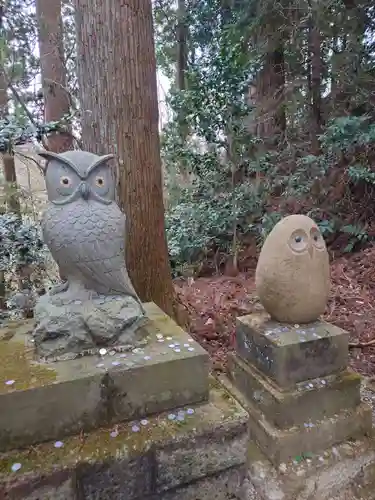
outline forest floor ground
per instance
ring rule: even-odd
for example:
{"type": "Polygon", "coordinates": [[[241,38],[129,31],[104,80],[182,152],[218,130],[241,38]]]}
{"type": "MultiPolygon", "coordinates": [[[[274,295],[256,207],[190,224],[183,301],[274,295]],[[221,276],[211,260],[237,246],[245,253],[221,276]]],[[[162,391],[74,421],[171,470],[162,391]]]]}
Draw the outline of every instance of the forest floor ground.
{"type": "MultiPolygon", "coordinates": [[[[260,308],[255,292],[254,269],[235,277],[221,276],[199,278],[175,279],[175,286],[180,301],[186,307],[189,314],[191,333],[211,355],[213,370],[225,370],[227,352],[233,348],[233,343],[236,317],[250,313],[260,308]]],[[[330,299],[324,318],[328,321],[347,330],[350,334],[350,364],[357,371],[367,376],[375,376],[375,245],[357,253],[334,260],[331,265],[331,275],[332,283],[330,299]],[[353,347],[356,343],[360,347],[353,347]]]]}

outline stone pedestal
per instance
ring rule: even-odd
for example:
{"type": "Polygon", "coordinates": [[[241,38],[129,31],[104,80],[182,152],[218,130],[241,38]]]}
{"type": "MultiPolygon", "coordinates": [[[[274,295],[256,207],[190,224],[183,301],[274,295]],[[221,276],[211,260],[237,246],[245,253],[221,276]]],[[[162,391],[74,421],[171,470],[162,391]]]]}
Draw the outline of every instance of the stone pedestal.
{"type": "Polygon", "coordinates": [[[85,356],[76,359],[44,364],[33,361],[33,347],[27,334],[21,329],[17,329],[0,342],[0,451],[31,445],[52,439],[60,439],[67,435],[144,416],[184,405],[207,401],[209,389],[208,378],[208,353],[154,304],[145,304],[149,321],[144,325],[146,342],[143,348],[120,352],[110,348],[101,350],[102,355],[85,356]]]}
{"type": "MultiPolygon", "coordinates": [[[[249,431],[251,443],[249,450],[249,478],[263,498],[293,498],[301,485],[292,476],[292,465],[311,464],[314,457],[316,463],[331,450],[357,440],[367,440],[367,453],[371,447],[366,436],[371,436],[372,424],[371,409],[360,400],[360,377],[347,369],[348,351],[348,333],[323,321],[305,325],[285,325],[271,321],[266,312],[238,318],[236,333],[236,352],[229,356],[229,369],[231,390],[249,411],[249,431]],[[277,478],[279,496],[266,493],[264,487],[258,486],[277,478]],[[263,477],[259,478],[259,466],[262,470],[263,477]]],[[[321,499],[325,496],[309,496],[308,499],[321,499]]],[[[357,461],[362,459],[357,448],[356,453],[357,461]]]]}
{"type": "Polygon", "coordinates": [[[248,440],[246,411],[215,381],[210,380],[210,400],[199,405],[184,406],[143,419],[101,428],[81,435],[69,436],[58,441],[47,442],[21,450],[15,450],[0,454],[0,498],[12,500],[100,500],[190,500],[198,498],[205,500],[226,500],[235,496],[240,487],[245,473],[244,468],[248,440]]]}
{"type": "Polygon", "coordinates": [[[0,499],[21,500],[86,500],[191,500],[199,497],[203,500],[237,498],[245,473],[248,438],[247,413],[219,382],[209,376],[207,352],[154,304],[145,304],[148,320],[145,333],[146,345],[131,351],[102,350],[101,355],[91,355],[72,360],[43,364],[33,361],[33,346],[28,346],[32,324],[14,325],[0,330],[0,499]]]}
{"type": "Polygon", "coordinates": [[[286,325],[272,321],[267,313],[259,313],[243,317],[238,319],[236,333],[236,350],[243,359],[257,367],[266,375],[272,379],[281,387],[289,387],[298,382],[325,376],[342,371],[346,368],[348,360],[348,333],[337,327],[322,321],[318,321],[307,325],[286,325]]]}

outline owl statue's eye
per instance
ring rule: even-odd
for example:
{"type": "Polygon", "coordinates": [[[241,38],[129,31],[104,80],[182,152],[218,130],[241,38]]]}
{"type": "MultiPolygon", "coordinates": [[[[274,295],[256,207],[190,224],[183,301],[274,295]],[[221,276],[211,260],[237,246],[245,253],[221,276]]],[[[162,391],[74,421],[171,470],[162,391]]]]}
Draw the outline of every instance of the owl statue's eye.
{"type": "Polygon", "coordinates": [[[65,187],[70,187],[71,185],[71,181],[70,177],[66,176],[61,176],[60,179],[60,184],[65,187]]]}
{"type": "Polygon", "coordinates": [[[325,245],[324,240],[318,228],[312,228],[310,232],[313,243],[316,248],[321,250],[325,249],[325,245]]]}
{"type": "Polygon", "coordinates": [[[98,176],[95,178],[95,182],[98,187],[104,187],[105,185],[105,181],[104,177],[100,176],[98,176]]]}
{"type": "Polygon", "coordinates": [[[292,234],[289,239],[288,243],[290,247],[293,251],[298,253],[302,252],[306,250],[308,245],[308,235],[302,230],[297,230],[292,233],[292,234]]]}

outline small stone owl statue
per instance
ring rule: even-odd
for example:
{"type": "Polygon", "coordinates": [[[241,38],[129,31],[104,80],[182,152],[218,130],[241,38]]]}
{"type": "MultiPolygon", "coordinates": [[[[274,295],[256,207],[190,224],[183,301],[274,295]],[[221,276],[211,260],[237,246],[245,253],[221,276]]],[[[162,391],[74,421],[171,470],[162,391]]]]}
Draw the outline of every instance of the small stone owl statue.
{"type": "Polygon", "coordinates": [[[88,294],[111,296],[131,296],[141,304],[128,275],[125,262],[125,231],[126,219],[115,201],[115,182],[108,164],[113,155],[100,156],[84,151],[69,151],[59,154],[48,152],[42,152],[38,154],[47,160],[44,172],[49,203],[43,216],[41,224],[45,242],[67,281],[51,290],[50,295],[57,295],[66,302],[87,300],[88,294]]]}
{"type": "Polygon", "coordinates": [[[325,243],[318,227],[313,220],[304,215],[291,215],[278,222],[268,236],[261,250],[256,270],[256,290],[261,303],[272,318],[280,322],[291,323],[308,323],[316,320],[324,313],[328,300],[330,287],[329,258],[325,243]]]}

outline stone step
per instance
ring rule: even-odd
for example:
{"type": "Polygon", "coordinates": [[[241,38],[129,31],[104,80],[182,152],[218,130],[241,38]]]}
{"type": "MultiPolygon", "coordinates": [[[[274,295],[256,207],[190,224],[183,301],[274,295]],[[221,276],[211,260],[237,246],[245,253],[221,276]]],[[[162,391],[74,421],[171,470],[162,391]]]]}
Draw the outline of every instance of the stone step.
{"type": "Polygon", "coordinates": [[[274,467],[254,443],[249,443],[248,458],[248,472],[244,484],[249,484],[248,489],[256,488],[257,500],[373,500],[375,492],[375,443],[373,439],[366,438],[358,440],[344,442],[319,454],[306,457],[298,457],[294,460],[283,464],[278,468],[274,467]]]}
{"type": "Polygon", "coordinates": [[[307,426],[326,417],[332,417],[344,409],[355,409],[360,403],[360,387],[361,379],[359,375],[347,370],[339,374],[297,383],[292,390],[282,389],[263,373],[247,363],[234,353],[229,353],[228,358],[228,365],[229,375],[234,385],[242,392],[245,397],[262,411],[270,423],[281,429],[289,428],[295,425],[307,426]]]}
{"type": "Polygon", "coordinates": [[[241,403],[247,410],[249,414],[249,439],[254,442],[273,465],[277,467],[281,464],[292,460],[296,457],[304,456],[308,454],[315,454],[344,441],[372,435],[372,410],[367,404],[362,403],[352,410],[342,410],[332,417],[327,417],[315,422],[312,427],[296,426],[286,429],[279,429],[270,422],[254,401],[249,401],[230,381],[227,377],[220,377],[221,381],[227,388],[241,403]]]}
{"type": "Polygon", "coordinates": [[[281,387],[290,387],[299,382],[340,372],[346,369],[348,361],[348,333],[340,328],[323,321],[318,321],[305,325],[291,325],[281,324],[271,320],[267,313],[255,313],[250,315],[237,318],[236,331],[236,351],[244,359],[271,378],[281,387]]]}
{"type": "Polygon", "coordinates": [[[33,350],[24,327],[7,332],[2,331],[0,341],[0,451],[27,446],[44,441],[61,438],[65,436],[131,419],[138,418],[184,405],[205,402],[208,397],[208,353],[154,304],[145,304],[149,321],[146,325],[148,342],[144,347],[130,352],[119,352],[108,348],[103,356],[93,355],[47,364],[33,362],[33,350]]]}
{"type": "Polygon", "coordinates": [[[213,498],[224,499],[227,489],[227,479],[241,484],[239,472],[246,462],[248,438],[247,428],[248,414],[217,381],[210,379],[210,397],[207,403],[182,408],[152,416],[146,419],[119,424],[112,427],[95,430],[84,435],[71,436],[56,442],[43,443],[24,450],[14,450],[0,454],[0,498],[12,500],[72,500],[78,498],[82,500],[137,500],[169,498],[197,498],[197,487],[201,486],[216,493],[213,498]]]}

